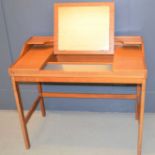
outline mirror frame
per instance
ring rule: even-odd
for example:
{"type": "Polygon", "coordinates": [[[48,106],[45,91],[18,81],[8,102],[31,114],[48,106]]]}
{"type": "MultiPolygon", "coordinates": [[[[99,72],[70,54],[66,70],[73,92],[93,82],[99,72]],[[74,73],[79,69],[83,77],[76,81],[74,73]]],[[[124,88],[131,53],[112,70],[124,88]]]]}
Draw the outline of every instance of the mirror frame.
{"type": "Polygon", "coordinates": [[[114,11],[114,2],[77,2],[79,3],[74,2],[72,3],[58,3],[54,4],[54,54],[85,54],[114,54],[114,11]],[[79,7],[84,6],[88,7],[91,6],[108,6],[110,9],[110,13],[109,34],[109,50],[104,51],[85,51],[79,50],[81,51],[74,50],[76,51],[70,50],[65,51],[59,50],[58,45],[58,14],[58,9],[62,7],[74,7],[72,6],[76,7],[81,6],[79,7]]]}

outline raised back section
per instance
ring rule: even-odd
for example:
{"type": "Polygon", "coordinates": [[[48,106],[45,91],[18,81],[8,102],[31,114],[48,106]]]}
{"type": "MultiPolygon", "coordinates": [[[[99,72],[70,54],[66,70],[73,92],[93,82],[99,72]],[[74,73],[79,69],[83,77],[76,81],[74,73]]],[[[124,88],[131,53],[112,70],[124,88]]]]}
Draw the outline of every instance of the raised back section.
{"type": "Polygon", "coordinates": [[[81,2],[83,3],[59,3],[55,4],[54,13],[55,13],[54,20],[54,50],[55,54],[113,54],[114,52],[114,3],[112,2],[91,2],[85,3],[81,2]]]}

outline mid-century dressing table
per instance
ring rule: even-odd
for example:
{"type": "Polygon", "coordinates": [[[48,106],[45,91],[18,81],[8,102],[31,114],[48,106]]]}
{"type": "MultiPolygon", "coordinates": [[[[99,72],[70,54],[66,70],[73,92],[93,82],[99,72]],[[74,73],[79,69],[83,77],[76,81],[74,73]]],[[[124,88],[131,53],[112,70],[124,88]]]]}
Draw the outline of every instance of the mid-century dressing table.
{"type": "Polygon", "coordinates": [[[37,106],[40,105],[42,116],[46,115],[44,104],[44,97],[77,98],[104,98],[136,100],[136,120],[138,120],[138,138],[137,155],[141,155],[142,143],[143,126],[144,112],[147,71],[145,63],[144,44],[142,37],[138,36],[114,36],[114,21],[115,11],[114,2],[82,2],[78,3],[56,3],[54,7],[54,36],[34,36],[26,41],[19,57],[13,65],[9,69],[9,73],[11,77],[14,94],[24,140],[26,149],[30,148],[30,143],[27,128],[27,124],[37,106]],[[137,94],[100,94],[78,93],[46,92],[42,90],[42,83],[47,83],[86,84],[98,84],[131,85],[135,85],[137,88],[137,94]],[[32,105],[26,116],[24,114],[23,104],[20,96],[19,83],[36,83],[38,87],[38,96],[32,105]]]}

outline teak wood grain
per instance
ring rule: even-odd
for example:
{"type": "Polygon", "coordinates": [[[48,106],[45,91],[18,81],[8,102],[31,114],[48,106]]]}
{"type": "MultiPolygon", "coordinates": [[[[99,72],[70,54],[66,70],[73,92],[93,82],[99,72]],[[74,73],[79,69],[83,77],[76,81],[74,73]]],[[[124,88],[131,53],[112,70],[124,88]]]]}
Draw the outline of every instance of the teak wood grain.
{"type": "Polygon", "coordinates": [[[124,47],[122,48],[116,48],[116,53],[114,57],[114,61],[113,70],[116,71],[126,71],[124,72],[131,71],[142,71],[142,73],[145,69],[144,54],[143,56],[142,48],[140,47],[124,47]]]}
{"type": "Polygon", "coordinates": [[[35,48],[30,48],[27,53],[23,56],[13,65],[13,69],[14,71],[19,70],[38,70],[42,68],[42,67],[47,61],[50,58],[51,54],[51,48],[46,48],[46,47],[42,50],[41,48],[33,47],[35,48]]]}

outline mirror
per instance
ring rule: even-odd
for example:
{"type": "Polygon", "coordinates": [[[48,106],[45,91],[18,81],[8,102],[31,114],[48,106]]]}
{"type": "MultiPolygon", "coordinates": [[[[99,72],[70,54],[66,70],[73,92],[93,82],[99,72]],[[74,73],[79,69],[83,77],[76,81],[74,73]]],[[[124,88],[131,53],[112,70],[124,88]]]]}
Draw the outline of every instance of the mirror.
{"type": "Polygon", "coordinates": [[[114,42],[114,6],[112,2],[99,2],[97,3],[89,2],[87,3],[61,3],[55,4],[55,25],[54,29],[55,43],[55,50],[54,48],[55,53],[64,54],[97,54],[95,53],[104,54],[111,54],[115,51],[113,50],[114,42]]]}
{"type": "Polygon", "coordinates": [[[112,69],[112,64],[47,64],[44,69],[46,70],[57,71],[73,72],[98,72],[111,71],[112,69]]]}

